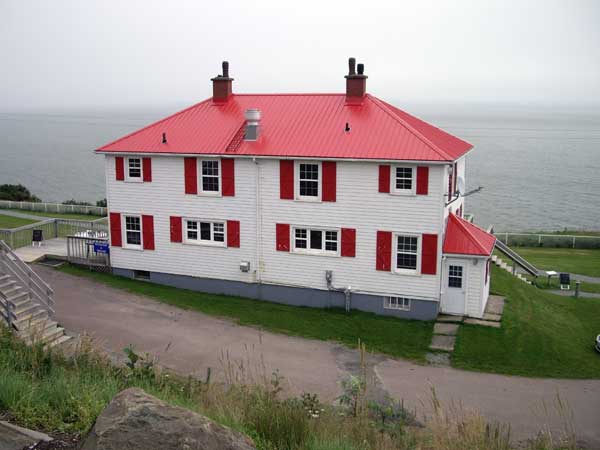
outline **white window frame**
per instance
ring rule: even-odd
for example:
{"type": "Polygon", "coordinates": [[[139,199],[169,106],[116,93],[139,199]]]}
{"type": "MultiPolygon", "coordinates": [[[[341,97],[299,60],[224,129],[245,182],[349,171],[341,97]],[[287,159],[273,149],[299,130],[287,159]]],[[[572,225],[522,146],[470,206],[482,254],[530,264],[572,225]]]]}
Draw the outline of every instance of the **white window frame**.
{"type": "Polygon", "coordinates": [[[202,218],[188,217],[189,218],[183,218],[182,234],[183,232],[183,243],[193,245],[220,247],[227,247],[227,220],[215,219],[206,219],[202,218]],[[211,240],[200,240],[200,223],[211,223],[210,234],[211,240]],[[188,239],[188,222],[198,222],[198,227],[197,229],[198,239],[188,239]],[[224,239],[222,242],[214,240],[214,226],[216,223],[223,224],[223,235],[224,239]]]}
{"type": "Polygon", "coordinates": [[[464,290],[465,286],[465,276],[466,268],[464,264],[457,263],[453,264],[454,263],[449,263],[448,266],[448,272],[447,277],[448,277],[447,281],[447,285],[449,289],[457,289],[464,290]],[[451,267],[459,267],[461,268],[461,272],[460,277],[459,277],[455,275],[451,275],[451,267]],[[450,278],[460,278],[461,282],[461,286],[451,286],[450,283],[450,278]]]}
{"type": "Polygon", "coordinates": [[[341,253],[341,229],[329,227],[314,226],[295,225],[291,227],[292,253],[303,254],[338,257],[341,253]],[[310,247],[311,231],[322,231],[322,249],[311,249],[310,247]],[[337,251],[325,250],[327,238],[326,240],[326,232],[337,232],[337,251]],[[303,229],[307,230],[307,235],[306,239],[307,243],[307,248],[302,248],[296,247],[296,229],[303,229]]]}
{"type": "Polygon", "coordinates": [[[122,213],[121,215],[122,243],[122,247],[127,249],[138,250],[143,250],[143,225],[142,216],[139,214],[122,213]],[[127,243],[127,225],[126,218],[129,217],[134,217],[139,219],[140,227],[140,245],[132,244],[127,243]]]}
{"type": "MultiPolygon", "coordinates": [[[[218,197],[221,196],[222,188],[222,166],[220,158],[197,158],[198,184],[198,195],[207,196],[214,196],[218,197]],[[217,175],[219,189],[216,191],[205,191],[203,188],[203,175],[202,170],[203,162],[217,162],[218,166],[218,177],[217,175]]],[[[212,176],[206,176],[209,177],[214,177],[212,176]]]]}
{"type": "Polygon", "coordinates": [[[317,202],[321,202],[322,198],[322,177],[323,179],[322,163],[321,161],[299,160],[295,162],[295,167],[294,180],[295,198],[296,200],[317,202]],[[300,195],[300,164],[313,164],[318,166],[318,196],[306,196],[300,195]]]}
{"type": "Polygon", "coordinates": [[[126,172],[125,177],[125,181],[130,182],[143,182],[143,158],[141,157],[137,157],[131,156],[133,157],[126,157],[125,160],[125,170],[126,172]],[[140,176],[138,177],[131,177],[130,174],[130,161],[133,160],[137,160],[135,159],[139,160],[140,164],[140,176]]]}
{"type": "Polygon", "coordinates": [[[422,236],[419,234],[409,233],[405,233],[397,232],[399,233],[394,233],[392,254],[393,264],[393,269],[395,273],[401,274],[412,275],[416,275],[420,274],[422,251],[422,236]],[[417,238],[416,269],[397,268],[398,243],[398,237],[406,237],[417,238]]]}
{"type": "Polygon", "coordinates": [[[409,165],[395,165],[390,169],[392,170],[391,177],[391,187],[390,192],[397,195],[415,195],[416,191],[416,167],[409,165]],[[396,187],[397,173],[397,168],[410,169],[411,171],[411,189],[400,189],[396,187]]]}
{"type": "Polygon", "coordinates": [[[383,308],[386,309],[404,311],[411,311],[412,301],[413,299],[407,297],[397,296],[385,296],[383,299],[383,308]]]}

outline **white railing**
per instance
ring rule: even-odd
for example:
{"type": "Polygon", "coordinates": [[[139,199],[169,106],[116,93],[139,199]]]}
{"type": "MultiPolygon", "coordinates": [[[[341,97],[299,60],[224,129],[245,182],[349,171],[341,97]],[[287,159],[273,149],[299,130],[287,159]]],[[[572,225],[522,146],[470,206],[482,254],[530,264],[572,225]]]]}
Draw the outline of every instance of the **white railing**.
{"type": "Polygon", "coordinates": [[[92,221],[87,221],[67,219],[50,219],[20,227],[11,229],[0,229],[0,240],[4,240],[10,248],[15,249],[32,244],[33,234],[33,230],[42,230],[44,240],[60,237],[65,237],[86,231],[97,232],[108,232],[107,218],[103,217],[92,221]]]}
{"type": "Polygon", "coordinates": [[[556,234],[530,233],[502,232],[496,232],[493,234],[507,246],[520,247],[577,248],[600,248],[600,235],[578,235],[556,234]]]}
{"type": "Polygon", "coordinates": [[[103,207],[83,205],[73,205],[57,203],[15,201],[5,200],[0,200],[0,209],[18,209],[22,210],[44,212],[49,213],[72,214],[82,214],[103,216],[107,215],[107,208],[103,207]]]}
{"type": "MultiPolygon", "coordinates": [[[[51,287],[47,284],[26,264],[18,257],[4,241],[0,240],[0,272],[12,276],[18,281],[21,286],[28,290],[32,300],[45,308],[50,316],[54,316],[54,292],[51,287]]],[[[8,298],[5,299],[7,310],[9,325],[12,319],[8,298]]]]}

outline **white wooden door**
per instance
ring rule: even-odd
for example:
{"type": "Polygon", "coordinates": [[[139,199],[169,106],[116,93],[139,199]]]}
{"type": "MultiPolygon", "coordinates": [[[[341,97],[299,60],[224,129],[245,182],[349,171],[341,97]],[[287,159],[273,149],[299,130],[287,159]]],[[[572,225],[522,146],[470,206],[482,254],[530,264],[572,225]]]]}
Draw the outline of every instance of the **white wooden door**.
{"type": "Polygon", "coordinates": [[[449,314],[461,315],[465,315],[466,295],[466,264],[462,262],[448,262],[447,269],[445,275],[445,292],[442,312],[449,314]]]}

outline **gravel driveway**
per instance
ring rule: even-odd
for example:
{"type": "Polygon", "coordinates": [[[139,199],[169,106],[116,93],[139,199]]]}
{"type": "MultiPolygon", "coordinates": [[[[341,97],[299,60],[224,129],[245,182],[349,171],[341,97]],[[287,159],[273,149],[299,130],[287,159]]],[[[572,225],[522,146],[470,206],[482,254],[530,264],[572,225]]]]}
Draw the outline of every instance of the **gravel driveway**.
{"type": "MultiPolygon", "coordinates": [[[[277,369],[286,379],[290,393],[316,392],[322,400],[333,401],[340,394],[339,380],[356,370],[358,358],[357,352],[341,345],[275,334],[237,325],[233,322],[159,303],[151,299],[106,286],[87,279],[66,274],[44,266],[35,266],[35,271],[55,289],[57,318],[68,331],[76,333],[89,332],[108,350],[119,353],[128,345],[157,357],[160,364],[180,373],[204,377],[209,366],[215,375],[223,374],[224,361],[237,362],[244,361],[244,367],[257,376],[277,369]]],[[[379,355],[368,355],[369,370],[376,395],[388,393],[416,410],[421,417],[430,413],[431,388],[435,387],[436,394],[446,404],[460,404],[463,408],[480,411],[488,420],[511,424],[512,435],[519,441],[547,428],[557,432],[563,429],[563,420],[555,406],[558,397],[570,407],[577,436],[581,446],[600,449],[600,380],[574,380],[538,379],[468,372],[446,367],[424,366],[379,355]]]]}

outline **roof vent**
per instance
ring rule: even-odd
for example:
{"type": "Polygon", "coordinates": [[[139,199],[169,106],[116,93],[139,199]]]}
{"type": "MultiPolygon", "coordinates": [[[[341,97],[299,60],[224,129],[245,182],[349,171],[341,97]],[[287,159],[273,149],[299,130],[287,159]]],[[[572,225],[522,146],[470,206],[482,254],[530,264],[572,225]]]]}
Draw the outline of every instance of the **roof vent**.
{"type": "Polygon", "coordinates": [[[167,139],[166,134],[164,131],[162,134],[162,143],[165,144],[167,143],[167,139]]]}
{"type": "Polygon", "coordinates": [[[246,126],[245,129],[244,140],[249,141],[254,141],[258,140],[260,132],[260,124],[261,114],[260,110],[256,109],[249,109],[245,111],[246,126]]]}

